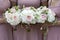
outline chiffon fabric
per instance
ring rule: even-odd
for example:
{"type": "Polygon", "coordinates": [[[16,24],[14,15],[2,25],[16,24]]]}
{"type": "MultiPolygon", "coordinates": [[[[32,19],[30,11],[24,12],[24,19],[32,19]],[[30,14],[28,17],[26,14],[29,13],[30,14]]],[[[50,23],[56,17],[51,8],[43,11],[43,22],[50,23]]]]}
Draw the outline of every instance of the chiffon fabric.
{"type": "MultiPolygon", "coordinates": [[[[56,25],[54,26],[49,26],[49,30],[47,34],[47,40],[60,40],[60,25],[56,25]]],[[[57,15],[57,20],[60,20],[60,0],[50,0],[49,3],[49,8],[53,10],[51,11],[54,11],[57,15]]]]}
{"type": "MultiPolygon", "coordinates": [[[[32,30],[29,32],[28,32],[23,28],[21,28],[20,24],[18,29],[17,27],[17,30],[13,32],[14,38],[14,40],[42,40],[42,33],[40,29],[41,25],[40,24],[37,24],[33,25],[29,26],[31,27],[27,26],[32,30]]],[[[23,8],[23,4],[24,5],[27,7],[32,6],[36,8],[38,8],[40,5],[40,0],[18,0],[18,2],[17,2],[20,8],[23,8]]],[[[23,27],[25,27],[24,25],[23,27]]]]}
{"type": "MultiPolygon", "coordinates": [[[[14,39],[15,40],[42,40],[42,33],[40,29],[41,25],[39,24],[40,25],[37,24],[35,25],[31,25],[30,27],[28,26],[30,29],[29,33],[25,28],[23,28],[19,25],[16,31],[13,31],[14,39]]],[[[25,27],[24,25],[23,27],[25,27]]]]}
{"type": "MultiPolygon", "coordinates": [[[[19,29],[18,27],[16,31],[12,31],[12,26],[10,24],[6,23],[7,24],[3,23],[1,24],[0,25],[0,40],[42,40],[42,33],[40,29],[41,25],[39,24],[31,25],[30,28],[31,29],[30,32],[27,32],[25,29],[21,28],[21,25],[18,25],[19,29]]],[[[3,16],[3,12],[4,12],[10,7],[16,4],[21,8],[23,8],[23,4],[24,5],[27,7],[32,6],[36,8],[38,8],[41,4],[41,2],[45,2],[45,0],[0,0],[0,18],[4,17],[3,16]]],[[[23,27],[25,27],[24,25],[23,27]]]]}
{"type": "Polygon", "coordinates": [[[36,8],[40,6],[40,0],[18,0],[18,4],[20,7],[21,9],[23,6],[24,5],[27,7],[31,6],[36,7],[36,8]]]}
{"type": "MultiPolygon", "coordinates": [[[[0,40],[12,40],[12,27],[8,24],[3,23],[1,24],[0,22],[0,40]]],[[[10,1],[8,0],[0,0],[0,18],[4,17],[3,16],[3,11],[4,13],[7,9],[8,8],[10,7],[10,1]]]]}
{"type": "Polygon", "coordinates": [[[60,40],[60,26],[50,26],[49,29],[49,31],[48,31],[46,39],[49,40],[60,40]]]}

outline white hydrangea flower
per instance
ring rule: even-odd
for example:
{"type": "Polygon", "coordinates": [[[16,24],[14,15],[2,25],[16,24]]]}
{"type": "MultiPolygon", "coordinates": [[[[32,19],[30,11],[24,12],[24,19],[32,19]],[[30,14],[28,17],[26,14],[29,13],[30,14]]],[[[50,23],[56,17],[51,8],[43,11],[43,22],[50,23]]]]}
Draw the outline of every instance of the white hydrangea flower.
{"type": "Polygon", "coordinates": [[[55,16],[56,16],[55,12],[54,12],[50,9],[48,9],[48,16],[52,15],[55,16]]]}
{"type": "Polygon", "coordinates": [[[47,13],[48,17],[48,22],[52,22],[56,20],[55,19],[56,14],[50,9],[48,11],[48,15],[47,13]]]}
{"type": "Polygon", "coordinates": [[[48,17],[48,22],[52,22],[55,21],[55,16],[51,15],[48,17]]]}
{"type": "Polygon", "coordinates": [[[36,23],[34,15],[36,13],[29,7],[25,8],[21,13],[22,23],[24,23],[31,24],[29,23],[35,24],[36,23]]]}

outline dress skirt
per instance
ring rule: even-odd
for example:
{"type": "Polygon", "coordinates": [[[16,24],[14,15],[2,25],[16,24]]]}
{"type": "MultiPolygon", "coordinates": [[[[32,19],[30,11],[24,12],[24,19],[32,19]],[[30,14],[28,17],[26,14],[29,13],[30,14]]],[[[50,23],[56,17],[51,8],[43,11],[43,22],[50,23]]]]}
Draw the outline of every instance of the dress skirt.
{"type": "Polygon", "coordinates": [[[47,35],[47,40],[60,40],[60,26],[51,26],[53,27],[49,27],[49,29],[47,35]]]}
{"type": "Polygon", "coordinates": [[[0,40],[12,40],[12,27],[8,24],[0,24],[0,40]]]}
{"type": "Polygon", "coordinates": [[[13,32],[14,36],[14,40],[42,40],[42,33],[40,29],[41,25],[31,25],[30,27],[30,31],[29,32],[27,31],[23,28],[22,29],[19,25],[19,29],[18,27],[17,30],[13,32]]]}

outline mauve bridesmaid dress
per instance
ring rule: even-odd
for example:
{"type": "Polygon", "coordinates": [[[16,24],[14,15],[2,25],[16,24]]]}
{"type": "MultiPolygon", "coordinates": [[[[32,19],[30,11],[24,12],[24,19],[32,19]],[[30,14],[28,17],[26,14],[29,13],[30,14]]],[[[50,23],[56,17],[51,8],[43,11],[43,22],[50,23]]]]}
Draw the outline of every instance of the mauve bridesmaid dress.
{"type": "MultiPolygon", "coordinates": [[[[17,28],[17,30],[13,32],[14,38],[14,40],[42,40],[42,33],[40,29],[41,25],[39,24],[35,24],[37,25],[32,25],[30,26],[31,30],[32,31],[28,32],[22,28],[21,28],[20,24],[18,27],[20,28],[17,28]]],[[[18,0],[18,2],[17,2],[21,9],[24,4],[27,8],[28,7],[31,6],[36,7],[36,8],[40,6],[40,0],[18,0]]],[[[25,26],[24,25],[24,27],[25,27],[25,26]]]]}
{"type": "Polygon", "coordinates": [[[18,4],[20,7],[21,8],[24,4],[27,8],[28,6],[32,6],[36,7],[36,8],[40,6],[40,0],[18,0],[18,4]]]}
{"type": "MultiPolygon", "coordinates": [[[[1,24],[0,22],[0,40],[12,40],[12,29],[10,25],[8,24],[3,23],[1,24]]],[[[6,9],[10,7],[10,3],[9,0],[0,0],[0,18],[4,17],[3,16],[3,12],[7,10],[6,9]]]]}
{"type": "MultiPolygon", "coordinates": [[[[20,24],[18,27],[20,28],[17,28],[17,30],[13,32],[14,38],[14,40],[42,40],[42,33],[40,29],[41,25],[40,27],[40,23],[38,26],[38,24],[36,25],[31,25],[30,28],[30,32],[28,32],[23,28],[20,27],[20,24]]],[[[25,26],[24,25],[24,27],[25,27],[25,26]]]]}
{"type": "MultiPolygon", "coordinates": [[[[47,36],[47,40],[60,40],[60,25],[56,25],[54,26],[49,26],[49,30],[47,36]]],[[[57,19],[60,20],[60,1],[56,3],[58,4],[55,6],[48,5],[50,6],[48,7],[52,9],[52,11],[56,12],[57,16],[57,19]]],[[[57,1],[58,0],[56,0],[56,1],[57,1]]]]}

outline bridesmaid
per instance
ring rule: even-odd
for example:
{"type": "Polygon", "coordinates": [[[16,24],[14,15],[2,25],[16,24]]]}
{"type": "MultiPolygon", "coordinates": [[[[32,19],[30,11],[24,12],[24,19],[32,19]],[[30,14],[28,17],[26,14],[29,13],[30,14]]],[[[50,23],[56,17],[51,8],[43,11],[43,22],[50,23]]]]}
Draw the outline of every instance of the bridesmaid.
{"type": "MultiPolygon", "coordinates": [[[[17,28],[17,30],[13,32],[14,36],[14,40],[42,40],[42,33],[40,29],[41,25],[39,24],[35,24],[37,25],[31,25],[30,28],[31,28],[30,32],[28,32],[22,28],[21,29],[20,24],[18,27],[20,28],[17,28]]],[[[44,0],[18,0],[17,3],[18,4],[20,8],[22,8],[24,4],[26,7],[32,6],[36,8],[37,8],[41,5],[41,1],[43,3],[44,2],[48,3],[44,0]]],[[[45,3],[45,5],[46,5],[46,4],[45,3]]],[[[25,26],[24,25],[24,27],[25,27],[25,26]]]]}
{"type": "Polygon", "coordinates": [[[6,24],[2,22],[4,22],[6,21],[2,19],[4,19],[3,16],[3,12],[5,12],[8,7],[9,9],[10,5],[10,1],[8,0],[0,0],[0,40],[12,40],[12,29],[10,25],[6,23],[6,24]]]}
{"type": "MultiPolygon", "coordinates": [[[[47,36],[47,40],[60,40],[60,25],[55,25],[53,26],[49,26],[49,30],[47,36]]],[[[57,19],[60,20],[60,0],[49,0],[49,8],[53,9],[51,10],[54,11],[57,15],[57,19]]]]}

